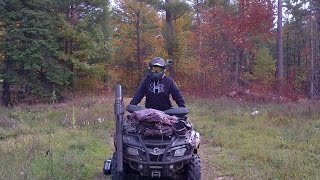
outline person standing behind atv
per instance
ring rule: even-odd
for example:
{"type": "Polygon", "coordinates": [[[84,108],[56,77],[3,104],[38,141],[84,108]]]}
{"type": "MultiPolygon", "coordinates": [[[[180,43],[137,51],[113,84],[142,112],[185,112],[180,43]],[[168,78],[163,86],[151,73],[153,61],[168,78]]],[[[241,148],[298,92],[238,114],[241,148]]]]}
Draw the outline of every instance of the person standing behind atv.
{"type": "Polygon", "coordinates": [[[163,59],[159,57],[155,57],[150,61],[149,66],[149,72],[145,78],[141,81],[139,86],[136,91],[133,98],[130,103],[131,105],[135,105],[139,104],[144,96],[146,96],[145,107],[159,110],[163,111],[169,109],[173,107],[170,100],[170,93],[173,99],[179,107],[185,107],[185,102],[183,97],[179,89],[174,81],[169,77],[165,75],[165,69],[167,65],[163,59]]]}

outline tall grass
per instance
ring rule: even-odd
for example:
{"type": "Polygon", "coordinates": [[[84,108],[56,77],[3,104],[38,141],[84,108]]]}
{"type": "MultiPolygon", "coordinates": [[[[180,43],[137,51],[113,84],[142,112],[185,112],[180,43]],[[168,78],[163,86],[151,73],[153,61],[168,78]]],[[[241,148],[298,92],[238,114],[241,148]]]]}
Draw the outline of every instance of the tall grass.
{"type": "Polygon", "coordinates": [[[110,155],[113,149],[112,142],[112,136],[114,127],[113,110],[113,105],[111,100],[104,98],[89,98],[70,102],[66,104],[39,105],[31,107],[17,107],[12,110],[1,110],[0,118],[4,120],[2,124],[8,124],[10,125],[0,127],[0,137],[1,141],[0,148],[0,179],[94,179],[102,170],[103,161],[110,155]]]}
{"type": "Polygon", "coordinates": [[[219,176],[233,177],[237,179],[320,179],[320,107],[319,103],[273,104],[257,104],[225,99],[217,100],[205,100],[192,102],[190,107],[191,111],[191,118],[197,128],[203,137],[204,148],[211,149],[212,155],[206,155],[210,164],[220,170],[211,176],[213,178],[219,176]],[[258,115],[250,115],[254,111],[258,111],[258,115]]]}
{"type": "MultiPolygon", "coordinates": [[[[313,102],[281,104],[257,104],[221,98],[222,99],[187,99],[187,105],[190,110],[189,116],[195,127],[201,134],[201,158],[203,162],[203,178],[208,179],[213,179],[217,177],[224,177],[238,179],[320,179],[320,113],[320,104],[313,102]],[[252,115],[252,111],[258,111],[257,115],[252,115]]],[[[0,179],[97,179],[102,170],[103,161],[113,153],[113,135],[115,128],[113,108],[113,98],[95,97],[87,97],[61,104],[26,106],[16,107],[10,110],[0,109],[0,179]]]]}

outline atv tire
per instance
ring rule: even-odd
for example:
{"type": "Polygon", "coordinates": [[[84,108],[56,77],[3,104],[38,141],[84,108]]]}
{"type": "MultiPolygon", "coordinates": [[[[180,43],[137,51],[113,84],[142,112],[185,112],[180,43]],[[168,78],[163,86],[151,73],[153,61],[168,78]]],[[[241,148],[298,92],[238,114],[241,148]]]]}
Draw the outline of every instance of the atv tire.
{"type": "Polygon", "coordinates": [[[190,161],[185,168],[186,168],[185,170],[186,174],[186,178],[183,179],[190,180],[201,180],[201,163],[199,155],[194,153],[193,155],[192,153],[192,157],[190,161]]]}

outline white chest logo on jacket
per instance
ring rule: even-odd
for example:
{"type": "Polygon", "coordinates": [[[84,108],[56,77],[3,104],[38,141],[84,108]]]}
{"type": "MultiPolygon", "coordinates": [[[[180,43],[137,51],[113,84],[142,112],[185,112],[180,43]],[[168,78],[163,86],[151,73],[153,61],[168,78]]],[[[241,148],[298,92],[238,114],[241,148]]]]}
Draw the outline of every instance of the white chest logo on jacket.
{"type": "Polygon", "coordinates": [[[150,86],[149,91],[153,92],[155,95],[157,93],[158,94],[162,92],[164,92],[164,85],[159,83],[159,80],[156,85],[156,82],[151,83],[150,86]]]}

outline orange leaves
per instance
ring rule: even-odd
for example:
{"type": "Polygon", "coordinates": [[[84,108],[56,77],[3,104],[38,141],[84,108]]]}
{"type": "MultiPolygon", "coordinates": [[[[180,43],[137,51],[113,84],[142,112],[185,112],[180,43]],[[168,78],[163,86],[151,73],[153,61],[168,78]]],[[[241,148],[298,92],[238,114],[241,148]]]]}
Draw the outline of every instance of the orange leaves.
{"type": "Polygon", "coordinates": [[[246,70],[251,69],[255,54],[254,48],[257,39],[263,39],[271,36],[270,32],[273,27],[273,8],[271,0],[239,0],[234,4],[230,4],[218,5],[218,3],[201,11],[200,20],[197,21],[197,28],[195,32],[198,41],[195,44],[198,49],[199,54],[200,68],[198,73],[202,79],[203,85],[211,89],[220,89],[220,91],[235,84],[237,81],[246,70]]]}
{"type": "Polygon", "coordinates": [[[233,45],[243,47],[251,47],[251,37],[256,36],[270,36],[270,30],[273,26],[273,11],[270,0],[240,0],[237,11],[232,11],[224,7],[220,6],[211,7],[211,8],[203,12],[203,27],[204,35],[207,35],[209,39],[215,42],[219,39],[230,41],[230,43],[236,43],[233,45]]]}
{"type": "Polygon", "coordinates": [[[252,35],[268,35],[269,31],[273,26],[273,11],[272,2],[269,0],[249,0],[240,5],[241,9],[240,7],[239,26],[241,27],[242,31],[248,33],[252,35]]]}

